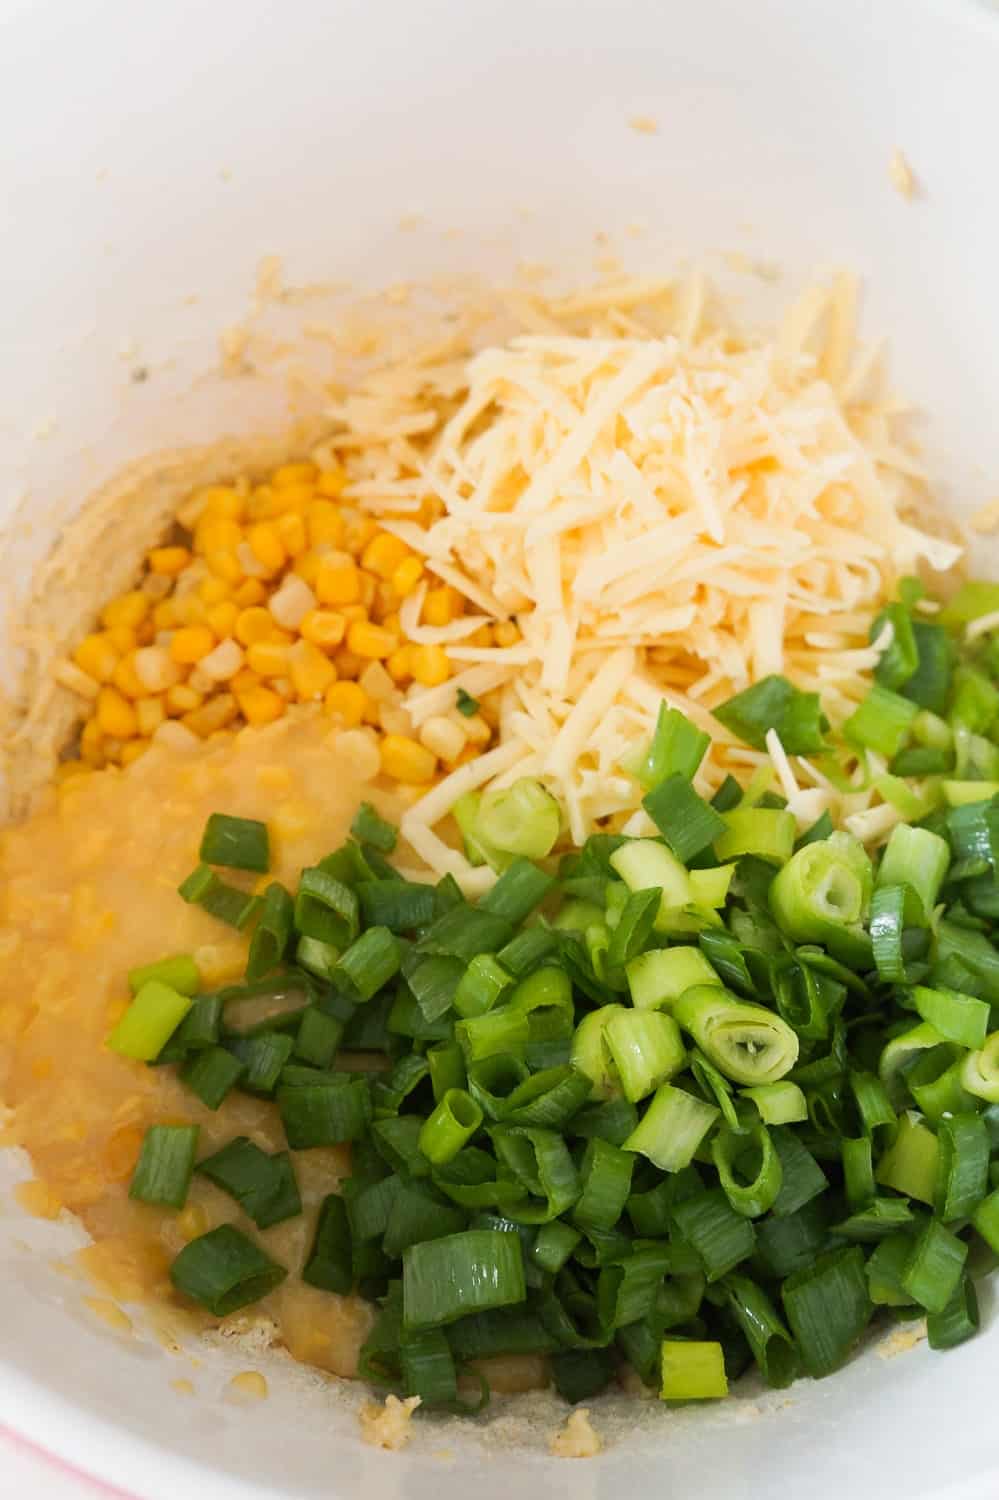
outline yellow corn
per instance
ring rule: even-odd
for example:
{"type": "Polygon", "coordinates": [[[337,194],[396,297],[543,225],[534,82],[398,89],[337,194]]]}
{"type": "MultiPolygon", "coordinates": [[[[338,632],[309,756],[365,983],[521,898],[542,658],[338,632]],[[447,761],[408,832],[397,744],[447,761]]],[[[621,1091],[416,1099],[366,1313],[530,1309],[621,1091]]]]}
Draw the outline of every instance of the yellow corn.
{"type": "Polygon", "coordinates": [[[361,596],[360,574],[354,561],[346,552],[332,552],[321,559],[314,586],[319,602],[335,605],[349,605],[357,602],[361,596]]]}
{"type": "Polygon", "coordinates": [[[206,515],[222,516],[231,519],[238,520],[242,518],[245,508],[245,501],[243,496],[233,488],[225,486],[213,486],[201,492],[202,513],[206,515]]]}
{"type": "Polygon", "coordinates": [[[194,533],[194,546],[196,551],[208,558],[211,554],[223,552],[234,552],[243,539],[243,528],[232,518],[215,514],[205,515],[197,524],[194,533]]]}
{"type": "Polygon", "coordinates": [[[205,554],[205,561],[210,570],[217,576],[234,585],[240,583],[245,575],[235,550],[231,549],[215,549],[205,554]]]}
{"type": "Polygon", "coordinates": [[[350,625],[347,635],[348,649],[359,657],[375,659],[384,659],[392,655],[398,645],[398,638],[392,633],[368,621],[356,621],[350,625]]]}
{"type": "Polygon", "coordinates": [[[127,697],[134,700],[144,696],[147,691],[146,685],[137,670],[137,652],[133,651],[120,660],[112,677],[112,685],[127,697]]]}
{"type": "Polygon", "coordinates": [[[239,709],[236,699],[231,693],[226,692],[211,698],[198,708],[184,715],[181,722],[201,738],[206,738],[212,733],[225,727],[238,715],[239,709]]]}
{"type": "Polygon", "coordinates": [[[286,706],[283,698],[278,694],[263,686],[248,689],[235,695],[238,706],[248,724],[255,726],[261,726],[274,722],[284,714],[286,706]]]}
{"type": "Polygon", "coordinates": [[[408,555],[410,550],[403,541],[390,532],[379,532],[366,546],[361,559],[363,567],[374,573],[383,580],[389,580],[408,555]]]}
{"type": "Polygon", "coordinates": [[[244,666],[231,681],[230,687],[234,693],[238,694],[254,687],[260,686],[262,681],[260,674],[248,667],[244,666]]]}
{"type": "Polygon", "coordinates": [[[285,488],[302,484],[311,486],[315,481],[317,474],[316,465],[310,461],[300,461],[287,463],[278,467],[271,476],[270,482],[277,489],[285,488]]]}
{"type": "Polygon", "coordinates": [[[249,668],[261,677],[279,677],[287,674],[288,667],[288,647],[280,642],[268,641],[260,641],[248,646],[246,653],[246,662],[249,668]]]}
{"type": "Polygon", "coordinates": [[[73,656],[76,663],[82,670],[99,682],[109,682],[119,659],[119,653],[104,635],[95,633],[85,637],[75,649],[73,656]]]}
{"type": "Polygon", "coordinates": [[[193,625],[176,630],[170,642],[170,653],[173,660],[179,664],[191,665],[199,661],[211,651],[215,644],[215,638],[212,631],[207,626],[193,625]]]}
{"type": "Polygon", "coordinates": [[[338,507],[326,499],[316,499],[306,507],[305,516],[309,544],[313,549],[325,545],[340,546],[344,535],[344,522],[338,507]]]}
{"type": "Polygon", "coordinates": [[[376,523],[368,517],[355,514],[349,517],[346,522],[344,543],[346,550],[356,556],[360,556],[368,544],[376,535],[379,529],[376,523]]]}
{"type": "Polygon", "coordinates": [[[438,686],[447,681],[450,675],[450,664],[442,647],[438,645],[416,645],[411,648],[411,670],[413,678],[422,686],[438,686]]]}
{"type": "Polygon", "coordinates": [[[120,655],[134,650],[137,644],[137,638],[135,630],[130,627],[121,625],[110,627],[104,631],[104,635],[108,641],[120,655]]]}
{"type": "Polygon", "coordinates": [[[274,528],[289,558],[295,558],[303,554],[309,545],[305,522],[299,513],[291,511],[278,517],[274,523],[274,528]]]}
{"type": "Polygon", "coordinates": [[[243,645],[248,647],[257,643],[274,640],[280,633],[269,611],[262,607],[255,605],[242,611],[237,618],[235,625],[235,634],[238,641],[243,645]]]}
{"type": "Polygon", "coordinates": [[[381,765],[383,773],[395,780],[408,784],[418,784],[427,782],[434,776],[437,764],[436,757],[425,747],[409,737],[395,734],[387,734],[381,743],[381,765]]]}
{"type": "Polygon", "coordinates": [[[233,593],[233,600],[241,610],[257,606],[263,603],[267,597],[267,592],[260,580],[248,578],[240,583],[233,593]]]}
{"type": "Polygon", "coordinates": [[[104,764],[103,743],[103,733],[95,717],[85,725],[81,733],[80,746],[82,759],[89,765],[99,767],[104,764]]]}
{"type": "Polygon", "coordinates": [[[333,683],[326,691],[324,701],[326,710],[348,728],[356,728],[361,724],[370,701],[367,695],[356,681],[340,680],[333,683]]]}
{"type": "Polygon", "coordinates": [[[276,525],[265,523],[260,523],[250,527],[247,537],[253,555],[269,575],[279,572],[286,564],[288,555],[276,525]]]}
{"type": "Polygon", "coordinates": [[[180,622],[177,610],[176,601],[171,598],[156,603],[153,610],[153,622],[157,631],[166,631],[173,630],[180,622]]]}
{"type": "Polygon", "coordinates": [[[429,590],[425,597],[422,612],[422,619],[425,624],[439,627],[449,624],[463,613],[464,601],[458,591],[449,585],[443,585],[429,590]]]}
{"type": "Polygon", "coordinates": [[[406,645],[397,649],[387,658],[386,667],[390,675],[396,683],[401,683],[408,681],[412,675],[412,646],[406,645]]]}
{"type": "Polygon", "coordinates": [[[146,696],[138,699],[134,704],[139,734],[148,739],[165,719],[166,711],[162,698],[155,696],[146,696]]]}
{"type": "Polygon", "coordinates": [[[391,576],[391,583],[400,598],[405,598],[413,591],[423,576],[424,566],[422,560],[413,554],[400,563],[391,576]]]}
{"type": "Polygon", "coordinates": [[[191,552],[184,546],[166,546],[151,550],[147,556],[148,565],[152,573],[170,576],[175,576],[183,571],[191,561],[191,552]]]}
{"type": "Polygon", "coordinates": [[[131,764],[138,759],[150,748],[150,740],[143,738],[136,738],[123,745],[119,756],[120,762],[123,767],[131,764]]]}
{"type": "Polygon", "coordinates": [[[197,593],[208,607],[230,599],[233,591],[231,585],[222,579],[213,575],[204,578],[198,585],[197,593]]]}
{"type": "Polygon", "coordinates": [[[518,643],[520,639],[520,633],[516,625],[511,621],[498,621],[493,626],[493,638],[496,646],[506,648],[510,647],[518,643]]]}
{"type": "Polygon", "coordinates": [[[187,683],[179,683],[167,689],[164,698],[166,709],[171,716],[178,716],[196,709],[203,701],[203,695],[195,691],[187,683]]]}
{"type": "Polygon", "coordinates": [[[178,1231],[186,1243],[201,1236],[208,1230],[209,1221],[207,1213],[202,1205],[189,1202],[178,1216],[176,1220],[178,1231]]]}
{"type": "Polygon", "coordinates": [[[126,627],[134,630],[144,621],[149,611],[149,599],[139,590],[133,590],[108,603],[101,612],[100,618],[104,627],[126,627]]]}
{"type": "Polygon", "coordinates": [[[138,732],[138,722],[135,710],[122,694],[112,687],[104,687],[98,695],[95,718],[102,734],[121,740],[132,739],[138,732]]]}
{"type": "Polygon", "coordinates": [[[343,642],[347,628],[347,620],[343,614],[328,610],[317,608],[308,611],[302,619],[299,628],[302,637],[325,650],[332,650],[343,642]]]}
{"type": "Polygon", "coordinates": [[[288,674],[296,694],[303,701],[319,699],[336,680],[336,668],[317,646],[306,640],[301,640],[288,649],[288,674]]]}
{"type": "Polygon", "coordinates": [[[213,632],[217,639],[221,640],[233,634],[240,611],[237,605],[231,600],[223,600],[206,608],[206,623],[213,632]]]}
{"type": "Polygon", "coordinates": [[[321,471],[316,480],[316,488],[322,495],[336,498],[342,493],[347,481],[347,475],[340,466],[336,465],[328,469],[321,471]]]}

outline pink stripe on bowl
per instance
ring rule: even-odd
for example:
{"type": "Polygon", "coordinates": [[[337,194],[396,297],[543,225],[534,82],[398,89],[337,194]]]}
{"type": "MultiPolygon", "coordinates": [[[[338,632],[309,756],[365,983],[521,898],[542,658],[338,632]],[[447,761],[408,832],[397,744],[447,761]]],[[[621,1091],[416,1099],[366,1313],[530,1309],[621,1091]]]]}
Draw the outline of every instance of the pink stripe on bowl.
{"type": "Polygon", "coordinates": [[[0,1441],[23,1456],[29,1456],[39,1460],[52,1470],[77,1481],[95,1496],[100,1496],[107,1500],[136,1500],[135,1496],[119,1487],[110,1485],[86,1472],[5,1426],[0,1426],[0,1441]]]}

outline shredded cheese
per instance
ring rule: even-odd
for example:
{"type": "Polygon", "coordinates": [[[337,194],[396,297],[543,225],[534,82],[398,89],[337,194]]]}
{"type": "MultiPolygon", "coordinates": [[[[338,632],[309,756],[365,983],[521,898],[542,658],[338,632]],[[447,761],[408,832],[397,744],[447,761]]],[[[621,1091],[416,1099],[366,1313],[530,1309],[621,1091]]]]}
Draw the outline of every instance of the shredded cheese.
{"type": "MultiPolygon", "coordinates": [[[[403,832],[421,859],[466,881],[470,868],[434,830],[463,793],[494,779],[539,776],[563,802],[576,841],[609,818],[618,827],[633,814],[640,798],[621,761],[651,734],[663,698],[713,736],[697,789],[710,792],[741,759],[741,749],[711,716],[711,708],[763,675],[783,671],[802,689],[819,692],[834,726],[851,714],[888,639],[867,644],[868,623],[902,576],[922,565],[944,571],[961,556],[958,546],[927,534],[914,523],[927,509],[926,475],[900,424],[903,410],[884,388],[880,354],[855,342],[856,284],[848,275],[806,290],[771,334],[746,334],[721,312],[705,279],[611,281],[585,294],[547,302],[538,294],[516,299],[528,332],[483,348],[462,363],[453,342],[372,374],[339,408],[350,494],[423,556],[428,570],[463,594],[468,613],[445,628],[421,625],[422,590],[405,599],[399,614],[408,637],[444,646],[460,672],[440,688],[411,687],[405,706],[416,727],[451,705],[456,688],[497,695],[501,748],[447,777],[404,816],[403,832]],[[522,637],[516,645],[479,645],[474,635],[484,620],[513,619],[522,637]],[[437,516],[425,525],[407,517],[429,501],[437,516]]],[[[800,821],[837,802],[833,788],[801,784],[778,742],[770,747],[779,778],[800,821]]]]}

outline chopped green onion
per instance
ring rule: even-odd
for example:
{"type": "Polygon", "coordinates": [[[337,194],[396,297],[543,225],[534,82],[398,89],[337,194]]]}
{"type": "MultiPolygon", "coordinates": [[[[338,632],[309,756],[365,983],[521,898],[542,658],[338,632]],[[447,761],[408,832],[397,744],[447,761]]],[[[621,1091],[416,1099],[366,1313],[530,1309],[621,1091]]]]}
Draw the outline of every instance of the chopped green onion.
{"type": "Polygon", "coordinates": [[[559,835],[561,817],[558,802],[540,782],[530,778],[521,778],[508,788],[488,791],[482,797],[476,822],[476,832],[490,845],[503,852],[535,859],[544,857],[550,852],[559,835]]]}
{"type": "Polygon", "coordinates": [[[210,915],[240,930],[245,929],[260,908],[260,898],[222,882],[207,864],[201,862],[178,888],[178,892],[187,903],[198,905],[210,915]]]}
{"type": "Polygon", "coordinates": [[[461,714],[466,717],[473,717],[479,710],[479,702],[463,688],[459,687],[456,694],[456,707],[461,714]]]}
{"type": "Polygon", "coordinates": [[[512,923],[521,923],[534,910],[556,884],[553,878],[528,859],[518,857],[514,859],[479,903],[479,910],[487,911],[512,923]]]}
{"type": "Polygon", "coordinates": [[[904,604],[893,603],[886,606],[871,624],[869,636],[873,644],[887,624],[891,626],[891,641],[882,651],[874,671],[875,680],[887,689],[894,691],[902,688],[913,675],[919,665],[919,655],[914,634],[911,614],[904,604]]]}
{"type": "Polygon", "coordinates": [[[351,832],[362,844],[366,843],[371,845],[380,852],[386,854],[392,853],[397,845],[398,831],[394,825],[382,819],[373,806],[367,802],[362,801],[351,825],[351,832]]]}
{"type": "Polygon", "coordinates": [[[199,1135],[199,1126],[167,1125],[153,1125],[146,1130],[129,1190],[130,1198],[153,1204],[180,1209],[184,1207],[192,1174],[199,1135]]]}
{"type": "Polygon", "coordinates": [[[269,867],[269,845],[267,825],[257,820],[215,813],[209,817],[202,838],[199,857],[203,863],[266,873],[269,867]]]}
{"type": "Polygon", "coordinates": [[[265,1229],[299,1214],[302,1207],[288,1152],[269,1155],[244,1136],[237,1136],[219,1151],[198,1164],[197,1171],[234,1198],[259,1228],[265,1229]]]}
{"type": "Polygon", "coordinates": [[[663,702],[660,706],[656,727],[651,742],[634,764],[627,766],[629,770],[646,790],[657,786],[671,775],[678,774],[692,780],[710,743],[710,736],[696,729],[682,713],[663,702]]]}
{"type": "Polygon", "coordinates": [[[748,1342],[764,1380],[772,1388],[782,1389],[791,1384],[798,1370],[798,1356],[793,1342],[766,1293],[750,1278],[737,1274],[730,1274],[724,1283],[728,1298],[728,1304],[748,1342]]]}
{"type": "Polygon", "coordinates": [[[903,1288],[913,1300],[931,1313],[941,1313],[951,1300],[959,1285],[968,1251],[967,1244],[936,1220],[930,1220],[915,1241],[901,1281],[903,1288]]]}
{"type": "Polygon", "coordinates": [[[912,1299],[902,1286],[902,1277],[908,1264],[913,1244],[913,1236],[910,1231],[887,1236],[876,1244],[869,1257],[865,1269],[870,1297],[875,1306],[915,1310],[912,1299]]]}
{"type": "Polygon", "coordinates": [[[618,1005],[606,1005],[588,1013],[578,1025],[572,1042],[571,1057],[572,1065],[590,1079],[593,1099],[611,1099],[621,1092],[615,1068],[609,1050],[605,1044],[605,1033],[614,1017],[627,1014],[625,1007],[618,1005]]]}
{"type": "Polygon", "coordinates": [[[349,992],[361,1001],[368,1001],[399,971],[401,956],[398,940],[387,927],[371,926],[342,954],[337,966],[338,975],[344,982],[349,992]]]}
{"type": "MultiPolygon", "coordinates": [[[[199,1050],[217,1043],[221,1034],[224,1006],[221,996],[209,994],[194,998],[192,1006],[180,1026],[173,1034],[167,1045],[167,1051],[177,1047],[179,1055],[173,1060],[178,1062],[190,1052],[199,1050]]],[[[164,1053],[157,1060],[163,1060],[164,1053]]]]}
{"type": "Polygon", "coordinates": [[[967,1093],[991,1103],[999,1103],[999,1032],[994,1032],[985,1039],[980,1049],[968,1053],[963,1060],[960,1077],[961,1085],[967,1093]]]}
{"type": "Polygon", "coordinates": [[[689,990],[674,1003],[673,1014],[679,1025],[691,1035],[708,1058],[725,1076],[740,1084],[753,1085],[775,1082],[789,1072],[797,1060],[799,1047],[797,1035],[781,1018],[761,1006],[739,1001],[725,989],[712,985],[698,985],[689,990]]]}
{"type": "Polygon", "coordinates": [[[430,885],[406,882],[398,879],[380,879],[359,883],[356,889],[362,915],[367,926],[383,926],[395,933],[404,933],[427,926],[435,916],[434,888],[430,885]]]}
{"type": "Polygon", "coordinates": [[[722,1188],[702,1191],[676,1204],[674,1208],[675,1221],[684,1238],[697,1252],[709,1283],[719,1280],[752,1254],[755,1244],[754,1230],[750,1221],[733,1209],[722,1188]]]}
{"type": "Polygon", "coordinates": [[[719,1342],[664,1339],[661,1348],[661,1373],[660,1396],[663,1401],[680,1401],[721,1398],[729,1393],[722,1346],[719,1342]]]}
{"type": "MultiPolygon", "coordinates": [[[[626,967],[646,947],[660,906],[661,894],[657,888],[648,891],[631,893],[626,896],[619,918],[612,930],[607,955],[607,967],[611,972],[626,967]]],[[[615,883],[608,888],[608,899],[624,888],[615,883]]]]}
{"type": "Polygon", "coordinates": [[[231,1225],[225,1224],[191,1241],[179,1254],[170,1267],[171,1280],[178,1291],[206,1306],[214,1316],[221,1318],[264,1297],[285,1279],[287,1272],[252,1241],[231,1225]]]}
{"type": "Polygon", "coordinates": [[[760,1124],[742,1136],[724,1126],[711,1141],[711,1153],[723,1191],[733,1209],[745,1218],[759,1217],[773,1207],[781,1190],[783,1175],[780,1158],[766,1128],[760,1124]]]}
{"type": "Polygon", "coordinates": [[[295,1150],[331,1145],[358,1139],[365,1133],[371,1118],[370,1090],[366,1079],[360,1078],[343,1082],[335,1081],[292,1087],[282,1084],[277,1091],[277,1101],[289,1146],[295,1150]]]}
{"type": "Polygon", "coordinates": [[[454,1027],[455,1040],[461,1045],[467,1069],[477,1062],[502,1053],[522,1054],[531,1035],[527,1014],[504,1008],[457,1022],[454,1027]]]}
{"type": "Polygon", "coordinates": [[[864,700],[842,726],[842,734],[854,743],[890,758],[902,749],[917,711],[916,704],[885,688],[876,682],[864,700]]]}
{"type": "Polygon", "coordinates": [[[320,866],[302,869],[294,907],[294,925],[299,934],[344,949],[357,937],[359,926],[358,897],[354,891],[320,866]]]}
{"type": "Polygon", "coordinates": [[[535,1264],[546,1274],[555,1275],[561,1270],[573,1253],[582,1238],[580,1232],[562,1221],[553,1221],[540,1227],[536,1236],[531,1253],[535,1264]]]}
{"type": "Polygon", "coordinates": [[[783,865],[792,856],[796,835],[796,824],[793,815],[780,809],[756,807],[738,807],[724,816],[725,831],[716,837],[714,846],[717,857],[722,861],[734,860],[749,854],[783,865]]]}
{"type": "Polygon", "coordinates": [[[626,1099],[634,1103],[648,1095],[682,1068],[687,1057],[676,1020],[656,1010],[638,1011],[618,1007],[602,1031],[604,1043],[609,1052],[626,1099]]]}
{"type": "Polygon", "coordinates": [[[778,1082],[746,1088],[741,1091],[744,1097],[751,1099],[756,1106],[761,1122],[766,1125],[778,1125],[806,1120],[808,1116],[807,1105],[804,1094],[798,1085],[787,1079],[778,1082]]]}
{"type": "Polygon", "coordinates": [[[843,1138],[840,1144],[846,1198],[851,1209],[856,1211],[864,1207],[874,1198],[875,1190],[872,1143],[869,1135],[858,1138],[843,1138]]]}
{"type": "Polygon", "coordinates": [[[869,929],[874,960],[880,981],[888,984],[905,982],[906,972],[902,943],[904,918],[906,903],[906,886],[878,886],[874,892],[871,907],[869,929]]]}
{"type": "Polygon", "coordinates": [[[252,937],[246,971],[246,978],[251,981],[262,978],[281,962],[292,934],[294,909],[293,902],[285,887],[277,881],[267,886],[260,909],[260,917],[252,937]]]}
{"type": "Polygon", "coordinates": [[[341,1295],[347,1295],[352,1289],[353,1284],[351,1235],[344,1198],[334,1193],[324,1198],[320,1210],[315,1234],[309,1254],[302,1271],[302,1279],[310,1285],[341,1295]]]}
{"type": "Polygon", "coordinates": [[[923,1125],[908,1115],[900,1117],[897,1138],[880,1159],[875,1174],[878,1183],[932,1206],[935,1200],[938,1175],[938,1157],[939,1151],[937,1137],[923,1125]]]}
{"type": "Polygon", "coordinates": [[[306,1063],[321,1069],[330,1067],[343,1036],[344,1022],[313,1007],[308,1007],[305,1012],[298,1029],[294,1044],[294,1055],[306,1063]]]}
{"type": "Polygon", "coordinates": [[[156,962],[134,968],[128,974],[129,988],[134,996],[147,982],[157,981],[182,995],[195,996],[200,986],[200,975],[194,959],[190,954],[182,954],[162,959],[156,962]]]}
{"type": "Polygon", "coordinates": [[[775,1126],[771,1132],[771,1137],[781,1164],[782,1178],[781,1187],[773,1208],[776,1217],[791,1217],[828,1187],[827,1178],[815,1158],[794,1132],[785,1127],[775,1126]]]}
{"type": "Polygon", "coordinates": [[[974,1283],[966,1273],[961,1279],[956,1290],[945,1307],[938,1312],[931,1312],[927,1318],[927,1336],[930,1347],[935,1350],[945,1350],[956,1346],[974,1335],[979,1328],[980,1316],[977,1295],[974,1283]]]}
{"type": "Polygon", "coordinates": [[[136,1060],[149,1062],[155,1059],[192,1007],[192,999],[158,980],[147,980],[138,991],[107,1040],[107,1046],[122,1055],[136,1060]]]}
{"type": "Polygon", "coordinates": [[[519,1204],[509,1210],[510,1217],[522,1223],[545,1223],[557,1217],[574,1204],[580,1194],[580,1183],[577,1171],[563,1137],[554,1131],[536,1127],[503,1124],[491,1128],[490,1134],[498,1161],[518,1180],[532,1197],[526,1204],[519,1204]]]}
{"type": "Polygon", "coordinates": [[[776,729],[785,753],[808,755],[825,749],[823,734],[826,726],[817,694],[800,692],[785,677],[774,674],[766,677],[713,710],[715,717],[735,736],[758,750],[766,750],[766,734],[771,729],[776,729]]]}
{"type": "Polygon", "coordinates": [[[581,1192],[573,1210],[573,1220],[581,1229],[612,1229],[621,1215],[630,1193],[634,1157],[628,1152],[600,1139],[594,1139],[588,1143],[580,1168],[581,1192]]]}
{"type": "Polygon", "coordinates": [[[431,1025],[445,1017],[452,1007],[463,972],[462,960],[442,955],[433,955],[420,961],[408,972],[407,981],[425,1022],[431,1025]]]}
{"type": "Polygon", "coordinates": [[[463,904],[441,914],[416,945],[418,953],[459,959],[466,964],[479,953],[494,952],[510,940],[513,924],[498,914],[463,904]]]}
{"type": "Polygon", "coordinates": [[[317,977],[332,983],[336,972],[336,967],[341,954],[340,948],[317,939],[308,937],[301,937],[296,945],[295,958],[297,965],[317,977]]]}
{"type": "Polygon", "coordinates": [[[466,1071],[461,1050],[457,1042],[441,1042],[427,1049],[426,1059],[430,1072],[431,1084],[435,1102],[439,1102],[450,1088],[463,1088],[466,1083],[466,1071]]]}
{"type": "Polygon", "coordinates": [[[637,1009],[657,1009],[670,1010],[674,1001],[687,990],[698,985],[721,984],[717,972],[697,947],[679,946],[668,949],[651,949],[638,955],[627,964],[626,975],[633,1006],[637,1009]]]}
{"type": "Polygon", "coordinates": [[[382,1245],[386,1254],[395,1260],[411,1245],[453,1234],[465,1228],[467,1220],[463,1210],[443,1201],[436,1191],[422,1181],[402,1182],[390,1200],[382,1245]]]}
{"type": "Polygon", "coordinates": [[[980,1049],[985,1042],[990,1012],[990,1006],[984,1001],[952,990],[934,989],[917,985],[913,991],[913,999],[919,1015],[944,1038],[971,1049],[980,1049]]]}
{"type": "Polygon", "coordinates": [[[609,1351],[600,1349],[579,1349],[558,1351],[552,1358],[552,1375],[558,1393],[571,1404],[590,1399],[604,1390],[614,1377],[615,1365],[609,1351]]]}
{"type": "Polygon", "coordinates": [[[689,780],[681,774],[673,773],[644,797],[643,806],[657,826],[678,859],[685,863],[708,847],[715,839],[726,832],[727,823],[692,787],[689,780]]]}
{"type": "Polygon", "coordinates": [[[880,1079],[873,1074],[850,1069],[849,1080],[856,1104],[863,1134],[870,1136],[880,1126],[895,1127],[897,1114],[891,1105],[886,1088],[880,1079]]]}
{"type": "Polygon", "coordinates": [[[938,1173],[934,1206],[938,1216],[945,1222],[969,1218],[987,1194],[990,1146],[988,1129],[983,1119],[976,1114],[954,1114],[940,1120],[938,1128],[938,1173]]]}
{"type": "Polygon", "coordinates": [[[403,1254],[403,1302],[405,1327],[412,1329],[439,1327],[472,1313],[523,1302],[526,1295],[521,1244],[518,1236],[492,1230],[471,1230],[410,1246],[403,1254]]]}
{"type": "Polygon", "coordinates": [[[847,833],[837,832],[825,840],[809,844],[797,851],[777,874],[770,887],[769,902],[772,913],[780,928],[796,942],[825,944],[834,956],[849,964],[856,956],[856,945],[851,939],[866,918],[869,909],[873,880],[870,860],[858,841],[847,833]]]}
{"type": "Polygon", "coordinates": [[[245,1074],[237,1079],[241,1089],[247,1092],[268,1095],[273,1094],[283,1070],[288,1062],[295,1047],[295,1038],[284,1033],[266,1032],[256,1037],[235,1038],[227,1043],[227,1048],[245,1068],[245,1074]]]}
{"type": "Polygon", "coordinates": [[[454,1009],[463,1019],[482,1015],[491,1010],[505,990],[514,982],[512,975],[503,968],[492,954],[479,954],[472,959],[459,982],[453,998],[454,1009]]]}
{"type": "Polygon", "coordinates": [[[483,1123],[483,1113],[473,1098],[464,1089],[452,1088],[445,1094],[423,1125],[419,1137],[419,1148],[433,1165],[439,1165],[451,1160],[469,1141],[483,1123]]]}
{"type": "Polygon", "coordinates": [[[688,904],[691,895],[688,873],[673,853],[662,844],[652,839],[630,839],[611,854],[609,862],[631,892],[636,892],[657,888],[662,891],[660,914],[655,924],[659,928],[662,912],[688,904]]]}
{"type": "Polygon", "coordinates": [[[678,1172],[689,1165],[707,1133],[719,1118],[720,1112],[716,1107],[679,1088],[665,1083],[656,1091],[641,1120],[622,1143],[624,1149],[641,1154],[665,1172],[678,1172]]]}
{"type": "Polygon", "coordinates": [[[856,1343],[870,1319],[872,1308],[867,1286],[863,1253],[857,1246],[822,1255],[807,1269],[793,1274],[783,1283],[781,1294],[785,1312],[806,1372],[815,1379],[828,1374],[839,1366],[856,1343]]]}
{"type": "Polygon", "coordinates": [[[999,1188],[994,1188],[992,1192],[980,1202],[971,1216],[974,1227],[994,1252],[999,1254],[999,1188]]]}
{"type": "Polygon", "coordinates": [[[243,1079],[246,1069],[244,1062],[225,1048],[213,1046],[199,1051],[185,1064],[180,1075],[182,1082],[210,1109],[217,1110],[231,1090],[243,1079]]]}
{"type": "Polygon", "coordinates": [[[921,921],[927,921],[936,903],[950,861],[950,850],[945,840],[928,829],[899,824],[892,831],[882,856],[875,883],[877,888],[902,885],[913,891],[918,899],[921,921]]]}
{"type": "Polygon", "coordinates": [[[920,1053],[938,1047],[945,1040],[933,1026],[925,1023],[897,1036],[887,1043],[882,1052],[877,1071],[893,1107],[901,1109],[909,1095],[905,1077],[920,1053]]]}

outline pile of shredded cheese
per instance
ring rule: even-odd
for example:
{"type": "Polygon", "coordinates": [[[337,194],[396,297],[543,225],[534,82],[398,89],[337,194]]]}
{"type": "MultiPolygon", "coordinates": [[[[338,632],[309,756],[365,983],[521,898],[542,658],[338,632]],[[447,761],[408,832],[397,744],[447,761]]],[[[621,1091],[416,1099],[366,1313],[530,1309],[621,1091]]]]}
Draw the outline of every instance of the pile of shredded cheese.
{"type": "MultiPolygon", "coordinates": [[[[730,769],[743,775],[766,757],[736,744],[711,715],[710,708],[769,673],[784,673],[802,689],[818,692],[834,725],[863,697],[883,642],[867,643],[871,618],[906,572],[952,567],[961,548],[919,530],[915,518],[928,509],[925,474],[903,431],[904,410],[885,390],[879,352],[856,344],[856,282],[844,274],[805,292],[777,329],[762,334],[739,331],[699,275],[684,282],[619,281],[578,297],[521,304],[527,331],[463,359],[449,345],[375,374],[340,406],[352,494],[424,556],[429,570],[458,589],[467,601],[465,616],[442,628],[420,625],[421,590],[399,612],[408,638],[443,644],[460,670],[442,688],[412,688],[405,706],[416,726],[452,703],[456,689],[500,697],[500,746],[451,774],[408,812],[402,829],[421,859],[470,883],[468,866],[434,831],[462,792],[538,776],[563,802],[574,842],[603,825],[645,832],[638,785],[621,768],[622,759],[650,737],[663,698],[710,732],[714,741],[695,784],[710,793],[730,769]],[[468,637],[496,618],[515,620],[522,640],[507,647],[468,644],[468,637]],[[416,518],[431,498],[439,516],[428,527],[416,518]]],[[[803,821],[833,801],[833,791],[813,767],[791,764],[773,735],[770,748],[783,791],[803,821]]],[[[844,811],[867,812],[869,792],[844,811]]]]}

